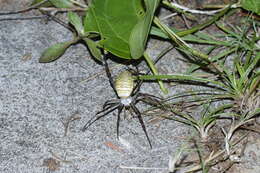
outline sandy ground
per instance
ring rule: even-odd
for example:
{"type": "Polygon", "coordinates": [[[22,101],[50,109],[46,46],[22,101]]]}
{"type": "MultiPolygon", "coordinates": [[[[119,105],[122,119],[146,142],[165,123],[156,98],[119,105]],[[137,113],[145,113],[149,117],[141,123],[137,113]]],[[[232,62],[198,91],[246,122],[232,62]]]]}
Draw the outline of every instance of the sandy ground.
{"type": "MultiPolygon", "coordinates": [[[[150,149],[140,125],[136,119],[125,120],[121,122],[120,132],[121,142],[116,139],[116,116],[111,115],[97,122],[84,133],[80,130],[84,124],[101,109],[102,104],[107,100],[116,96],[109,85],[107,77],[103,74],[86,81],[90,77],[103,71],[103,67],[93,60],[84,45],[78,44],[69,48],[62,58],[52,63],[44,64],[37,63],[42,50],[57,42],[71,39],[71,33],[57,23],[51,21],[47,23],[43,20],[27,20],[25,21],[0,21],[0,95],[1,99],[0,104],[1,121],[0,126],[0,138],[1,142],[0,149],[0,173],[19,172],[23,173],[30,172],[48,172],[48,163],[53,163],[50,158],[58,160],[57,166],[53,168],[57,172],[69,173],[76,172],[82,173],[91,172],[114,172],[129,172],[128,170],[119,168],[120,165],[131,166],[154,167],[167,168],[169,154],[173,153],[180,142],[177,137],[185,134],[183,125],[167,121],[160,122],[155,125],[147,124],[147,129],[154,148],[150,149]],[[76,120],[70,123],[67,136],[63,136],[65,129],[63,123],[73,115],[76,120]]],[[[1,10],[15,10],[25,4],[15,0],[11,2],[0,1],[3,5],[1,10]]],[[[161,94],[157,84],[152,88],[147,85],[146,90],[153,91],[156,95],[161,94]]],[[[160,52],[155,50],[150,53],[155,55],[160,52]]],[[[14,18],[22,15],[13,15],[14,18]]]]}
{"type": "MultiPolygon", "coordinates": [[[[188,127],[172,121],[160,121],[155,124],[145,123],[154,149],[150,149],[147,141],[137,119],[133,119],[121,121],[120,132],[120,141],[116,137],[116,118],[115,113],[97,122],[84,133],[81,129],[87,121],[99,111],[105,101],[115,96],[101,65],[92,59],[84,45],[78,44],[69,48],[61,59],[52,63],[41,64],[37,61],[43,50],[54,43],[71,39],[71,33],[63,27],[52,21],[47,22],[42,20],[10,21],[0,21],[0,121],[0,173],[7,173],[39,173],[47,172],[68,173],[78,173],[95,172],[99,173],[158,172],[165,172],[165,170],[132,170],[119,168],[121,166],[167,168],[169,155],[173,155],[182,143],[182,137],[189,135],[188,127]],[[69,123],[69,128],[65,136],[65,124],[71,118],[75,120],[69,123]],[[98,72],[103,74],[95,76],[98,72]]],[[[183,66],[172,60],[180,55],[173,53],[168,55],[159,70],[165,73],[180,71],[183,66]]],[[[11,0],[11,1],[0,0],[0,10],[13,10],[18,9],[26,5],[26,1],[11,0]]],[[[150,41],[149,47],[151,56],[157,55],[163,47],[168,46],[159,42],[150,41]]],[[[148,92],[159,96],[162,95],[157,85],[146,84],[142,87],[143,92],[148,92]]],[[[254,155],[256,162],[255,167],[248,168],[254,170],[260,162],[260,153],[254,155]]],[[[115,75],[123,66],[114,68],[115,75]]],[[[260,145],[256,143],[255,148],[259,151],[260,145]]],[[[116,64],[110,61],[111,67],[116,64]]],[[[22,15],[13,15],[14,18],[22,15]]],[[[171,93],[177,92],[174,89],[171,93]]],[[[145,118],[146,123],[149,118],[145,118]]]]}

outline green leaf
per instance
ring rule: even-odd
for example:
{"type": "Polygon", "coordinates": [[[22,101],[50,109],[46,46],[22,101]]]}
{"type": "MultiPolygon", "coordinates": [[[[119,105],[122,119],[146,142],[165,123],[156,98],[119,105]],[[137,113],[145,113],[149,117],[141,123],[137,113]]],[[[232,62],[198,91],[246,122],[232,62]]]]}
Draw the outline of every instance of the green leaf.
{"type": "Polygon", "coordinates": [[[87,38],[83,38],[86,43],[87,44],[89,49],[91,53],[98,61],[102,62],[102,54],[100,49],[98,48],[97,47],[97,43],[92,40],[87,38]]]}
{"type": "Polygon", "coordinates": [[[145,49],[146,44],[152,21],[154,16],[154,13],[157,8],[158,4],[159,4],[160,0],[144,0],[146,11],[145,16],[136,24],[131,33],[129,41],[130,49],[131,54],[132,58],[137,59],[141,57],[142,56],[145,49]]]}
{"type": "Polygon", "coordinates": [[[251,11],[259,15],[260,15],[260,1],[258,0],[242,0],[241,2],[242,8],[247,9],[245,10],[251,11]]]}
{"type": "Polygon", "coordinates": [[[39,60],[40,63],[46,63],[51,62],[58,59],[58,58],[64,54],[66,50],[70,45],[74,43],[74,39],[73,41],[70,41],[58,43],[53,45],[45,50],[42,54],[39,60]]]}
{"type": "Polygon", "coordinates": [[[84,29],[81,18],[75,13],[73,12],[68,12],[68,18],[69,22],[73,25],[79,34],[80,35],[84,35],[84,29]]]}
{"type": "MultiPolygon", "coordinates": [[[[107,51],[117,56],[125,59],[129,59],[133,58],[131,54],[134,51],[134,58],[139,58],[141,53],[144,48],[145,43],[147,39],[147,35],[146,30],[148,33],[150,23],[149,18],[152,18],[152,7],[156,5],[151,5],[151,4],[159,0],[149,0],[153,2],[146,1],[145,5],[150,5],[145,8],[147,10],[145,13],[143,5],[141,0],[129,0],[131,1],[123,0],[93,0],[86,14],[84,21],[84,27],[85,33],[92,33],[92,32],[100,34],[101,39],[98,43],[100,47],[102,47],[107,51]],[[135,32],[142,30],[142,33],[138,39],[138,45],[141,45],[141,48],[138,47],[138,51],[136,47],[132,41],[130,45],[130,37],[135,37],[136,39],[138,33],[135,32]]],[[[131,38],[132,40],[135,38],[131,38]]]]}
{"type": "Polygon", "coordinates": [[[73,7],[73,3],[69,0],[49,0],[55,7],[60,8],[72,8],[73,7]]]}

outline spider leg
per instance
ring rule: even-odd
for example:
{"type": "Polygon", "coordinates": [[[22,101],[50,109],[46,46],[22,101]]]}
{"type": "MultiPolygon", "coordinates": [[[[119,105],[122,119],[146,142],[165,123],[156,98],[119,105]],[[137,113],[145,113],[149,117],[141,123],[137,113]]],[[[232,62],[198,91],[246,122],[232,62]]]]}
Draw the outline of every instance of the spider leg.
{"type": "Polygon", "coordinates": [[[120,119],[120,115],[124,107],[125,106],[121,105],[118,107],[117,121],[117,139],[119,139],[119,129],[120,119]]]}
{"type": "Polygon", "coordinates": [[[161,98],[150,94],[138,93],[135,98],[136,98],[135,101],[135,103],[141,101],[148,104],[158,106],[158,105],[163,106],[163,99],[161,98]]]}
{"type": "Polygon", "coordinates": [[[154,100],[160,102],[158,101],[163,101],[163,99],[159,97],[149,94],[145,93],[138,93],[137,96],[138,98],[135,100],[141,101],[146,99],[148,100],[151,99],[149,100],[154,100]]]}
{"type": "Polygon", "coordinates": [[[106,108],[108,109],[103,109],[103,110],[98,112],[97,114],[96,112],[96,116],[92,117],[84,126],[82,130],[83,131],[84,131],[89,127],[95,122],[101,118],[105,116],[116,109],[119,109],[117,108],[121,105],[115,105],[115,106],[111,108],[112,107],[106,108]],[[99,115],[100,114],[102,115],[99,115]]]}
{"type": "Polygon", "coordinates": [[[146,129],[143,119],[140,112],[135,105],[131,103],[130,105],[133,110],[137,116],[140,123],[145,134],[150,146],[150,148],[152,148],[151,141],[150,140],[147,132],[146,129]]]}
{"type": "Polygon", "coordinates": [[[140,90],[141,86],[143,83],[143,81],[139,80],[136,82],[136,85],[134,89],[133,90],[132,95],[136,95],[140,90]]]}
{"type": "MultiPolygon", "coordinates": [[[[132,93],[132,95],[136,95],[140,90],[141,86],[143,83],[143,81],[138,79],[132,93]]],[[[137,66],[136,69],[138,74],[139,74],[138,70],[139,71],[137,66]]],[[[138,78],[138,75],[137,76],[138,78]]]]}
{"type": "Polygon", "coordinates": [[[120,100],[116,99],[112,99],[114,100],[109,100],[104,103],[103,108],[103,109],[107,109],[106,108],[114,106],[115,104],[119,104],[120,102],[120,100]]]}
{"type": "Polygon", "coordinates": [[[113,79],[110,71],[109,68],[107,61],[107,54],[105,54],[103,59],[104,61],[105,69],[107,76],[109,79],[110,84],[117,96],[119,99],[117,92],[115,88],[114,81],[113,79]]]}

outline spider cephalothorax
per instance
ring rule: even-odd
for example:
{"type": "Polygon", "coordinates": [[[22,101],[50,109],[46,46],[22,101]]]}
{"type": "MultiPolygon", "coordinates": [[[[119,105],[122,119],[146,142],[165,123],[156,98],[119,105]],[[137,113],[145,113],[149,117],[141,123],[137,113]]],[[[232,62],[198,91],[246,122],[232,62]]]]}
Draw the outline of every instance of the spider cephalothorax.
{"type": "Polygon", "coordinates": [[[116,99],[107,100],[103,106],[103,110],[97,112],[96,116],[95,116],[86,123],[83,129],[84,132],[90,125],[91,125],[96,121],[117,109],[118,110],[117,119],[117,138],[119,135],[119,131],[120,115],[123,109],[126,108],[132,109],[134,114],[135,114],[139,121],[145,134],[151,148],[152,146],[145,127],[143,119],[140,112],[135,105],[139,101],[144,101],[144,102],[148,99],[152,100],[156,102],[160,99],[156,97],[148,94],[145,94],[139,93],[140,83],[135,86],[134,85],[134,80],[131,72],[129,71],[124,71],[119,74],[114,83],[108,68],[106,70],[112,87],[113,87],[116,92],[118,98],[116,99]]]}

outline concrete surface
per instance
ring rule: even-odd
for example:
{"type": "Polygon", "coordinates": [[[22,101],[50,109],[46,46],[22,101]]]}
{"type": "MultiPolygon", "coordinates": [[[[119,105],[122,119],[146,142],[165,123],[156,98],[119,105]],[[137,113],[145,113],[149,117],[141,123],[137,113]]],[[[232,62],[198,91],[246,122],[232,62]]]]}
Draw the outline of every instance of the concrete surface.
{"type": "MultiPolygon", "coordinates": [[[[13,172],[18,173],[46,172],[51,171],[66,173],[100,172],[113,173],[135,172],[135,170],[120,169],[120,165],[129,166],[152,167],[167,168],[169,155],[173,153],[180,142],[177,137],[184,135],[185,126],[168,121],[162,121],[154,125],[145,123],[154,148],[151,150],[137,119],[133,119],[121,121],[120,134],[124,144],[116,139],[116,117],[112,114],[97,122],[84,133],[80,130],[84,124],[101,109],[103,102],[115,96],[104,73],[88,81],[84,81],[89,77],[103,71],[103,67],[94,61],[90,56],[85,46],[80,44],[75,45],[68,49],[62,58],[52,63],[44,64],[38,63],[38,59],[42,51],[49,46],[58,42],[71,39],[71,34],[63,27],[52,21],[47,22],[43,20],[9,21],[0,21],[0,112],[1,116],[0,129],[0,173],[7,173],[13,172]],[[64,126],[62,122],[75,114],[80,118],[70,123],[67,136],[64,136],[64,126]],[[58,161],[57,165],[51,166],[51,157],[58,161]]],[[[2,6],[0,10],[16,10],[27,4],[23,1],[14,0],[12,1],[0,1],[2,6]]],[[[149,85],[145,85],[146,90],[161,94],[157,85],[149,89],[149,85]]],[[[11,17],[35,15],[35,12],[10,16],[11,17]]],[[[151,52],[151,55],[159,53],[160,48],[151,52]]],[[[146,171],[139,170],[136,172],[154,172],[150,170],[146,171]]],[[[7,16],[0,16],[2,18],[7,16]]]]}
{"type": "MultiPolygon", "coordinates": [[[[52,21],[47,22],[43,19],[40,20],[12,21],[0,21],[0,144],[0,173],[45,173],[49,172],[66,173],[119,173],[168,172],[164,170],[145,170],[123,169],[119,166],[140,167],[167,168],[169,158],[179,147],[183,142],[182,137],[189,136],[188,127],[172,121],[160,121],[154,124],[148,122],[149,118],[145,118],[147,130],[154,149],[150,149],[147,141],[137,119],[123,120],[120,127],[120,142],[116,137],[116,117],[114,113],[95,123],[84,133],[80,130],[84,125],[97,111],[101,110],[103,104],[106,100],[116,97],[104,72],[103,67],[92,59],[84,45],[78,44],[70,47],[60,59],[52,63],[44,64],[38,63],[38,59],[44,49],[57,42],[71,39],[71,33],[63,27],[52,21]],[[69,128],[65,137],[65,123],[72,117],[76,119],[69,123],[69,128]]],[[[176,60],[182,56],[171,51],[160,64],[159,72],[164,73],[179,72],[184,70],[183,64],[176,60]]],[[[16,10],[28,5],[29,0],[24,1],[14,0],[0,0],[0,11],[7,10],[16,10]]],[[[150,39],[149,48],[150,55],[154,57],[168,44],[150,39]]],[[[144,84],[141,91],[163,96],[157,84],[144,84]]],[[[259,154],[253,155],[248,154],[249,159],[253,160],[260,161],[259,154]]],[[[14,15],[12,17],[36,15],[36,11],[24,14],[14,15]]],[[[120,66],[113,69],[114,76],[124,67],[120,66]]],[[[179,91],[171,87],[171,95],[179,91]]],[[[252,170],[259,170],[256,162],[252,170]]],[[[115,62],[109,61],[111,67],[115,66],[115,62]]],[[[255,149],[260,145],[254,143],[255,149]]],[[[1,20],[7,16],[0,16],[1,20]]]]}

